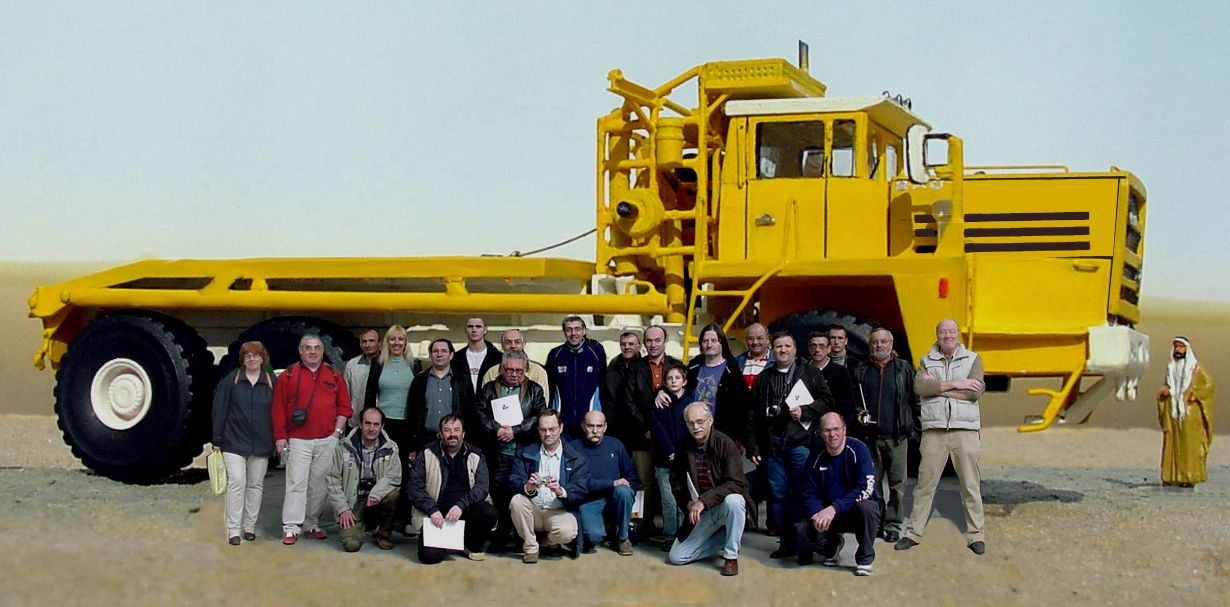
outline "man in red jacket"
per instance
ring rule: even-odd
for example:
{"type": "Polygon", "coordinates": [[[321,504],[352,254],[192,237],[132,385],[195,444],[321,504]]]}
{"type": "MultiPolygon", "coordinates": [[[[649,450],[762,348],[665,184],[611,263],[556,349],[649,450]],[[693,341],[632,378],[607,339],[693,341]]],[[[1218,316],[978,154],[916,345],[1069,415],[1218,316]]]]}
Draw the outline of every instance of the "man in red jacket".
{"type": "Polygon", "coordinates": [[[272,416],[275,444],[286,465],[283,512],[283,544],[293,546],[303,528],[308,537],[324,541],[328,535],[319,528],[319,520],[327,494],[326,476],[331,465],[333,451],[352,413],[352,407],[345,380],[340,372],[323,361],[323,345],[318,335],[308,334],[301,338],[299,346],[301,361],[288,367],[275,385],[272,408],[272,416]]]}

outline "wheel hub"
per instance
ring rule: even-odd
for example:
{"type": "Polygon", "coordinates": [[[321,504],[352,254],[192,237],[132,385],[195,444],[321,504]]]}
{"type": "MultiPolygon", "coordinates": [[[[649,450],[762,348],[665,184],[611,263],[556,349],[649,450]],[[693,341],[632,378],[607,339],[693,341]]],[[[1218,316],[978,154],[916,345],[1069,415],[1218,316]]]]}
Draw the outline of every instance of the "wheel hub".
{"type": "Polygon", "coordinates": [[[107,427],[117,430],[129,429],[139,423],[149,413],[152,394],[152,385],[147,373],[137,362],[126,358],[117,358],[106,363],[95,373],[90,392],[92,408],[97,418],[107,427]]]}

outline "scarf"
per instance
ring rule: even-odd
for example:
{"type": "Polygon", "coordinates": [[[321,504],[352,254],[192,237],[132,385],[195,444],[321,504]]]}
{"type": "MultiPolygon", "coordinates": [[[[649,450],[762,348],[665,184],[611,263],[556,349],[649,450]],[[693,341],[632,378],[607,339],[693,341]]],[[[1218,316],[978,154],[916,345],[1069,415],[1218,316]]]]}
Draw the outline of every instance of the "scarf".
{"type": "Polygon", "coordinates": [[[1170,414],[1181,426],[1187,410],[1184,394],[1191,384],[1195,369],[1197,364],[1197,360],[1190,342],[1184,337],[1176,336],[1173,341],[1180,342],[1187,346],[1186,356],[1182,359],[1174,359],[1173,354],[1173,347],[1171,359],[1167,366],[1166,383],[1171,390],[1170,403],[1170,414]]]}

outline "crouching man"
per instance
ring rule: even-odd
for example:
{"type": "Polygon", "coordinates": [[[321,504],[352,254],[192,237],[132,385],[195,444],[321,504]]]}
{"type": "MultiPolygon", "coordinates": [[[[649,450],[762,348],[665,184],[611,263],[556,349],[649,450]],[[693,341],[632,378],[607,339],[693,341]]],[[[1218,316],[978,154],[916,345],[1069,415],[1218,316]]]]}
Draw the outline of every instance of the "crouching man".
{"type": "Polygon", "coordinates": [[[358,552],[362,545],[365,528],[376,526],[375,543],[382,550],[392,549],[391,536],[402,477],[398,447],[384,432],[384,415],[378,408],[368,407],[361,412],[359,427],[354,429],[335,447],[332,465],[327,476],[328,497],[334,510],[339,513],[342,547],[348,552],[358,552]]]}
{"type": "Polygon", "coordinates": [[[747,485],[742,466],[742,456],[735,442],[724,434],[713,429],[713,418],[707,403],[700,401],[688,405],[684,411],[684,422],[691,439],[682,439],[670,469],[671,488],[678,504],[684,504],[685,522],[669,552],[669,562],[680,566],[721,552],[724,559],[721,575],[733,576],[738,574],[738,557],[747,511],[747,485]]]}
{"type": "MultiPolygon", "coordinates": [[[[417,528],[424,524],[423,517],[429,517],[427,524],[440,528],[446,522],[465,521],[464,542],[467,557],[476,561],[485,560],[483,549],[499,516],[489,498],[489,475],[485,460],[479,451],[469,446],[465,441],[464,422],[457,415],[447,414],[439,422],[439,441],[428,444],[412,461],[406,487],[407,496],[413,506],[412,524],[417,528]]],[[[437,564],[447,556],[446,549],[424,546],[424,536],[420,535],[418,549],[419,561],[424,564],[437,564]]]]}
{"type": "MultiPolygon", "coordinates": [[[[512,522],[523,543],[523,562],[529,564],[537,563],[540,547],[535,533],[546,532],[549,552],[557,552],[565,545],[577,539],[578,531],[577,509],[585,499],[589,480],[588,461],[579,451],[562,440],[563,426],[558,412],[548,409],[539,414],[537,422],[541,443],[528,445],[519,451],[513,463],[509,483],[518,492],[512,499],[510,505],[512,522]]],[[[574,543],[571,547],[571,556],[576,557],[580,547],[574,543]]]]}
{"type": "Polygon", "coordinates": [[[798,564],[803,565],[811,564],[814,552],[820,554],[824,567],[837,567],[842,533],[854,533],[857,543],[855,576],[870,576],[875,555],[874,548],[882,512],[881,502],[875,490],[876,477],[869,448],[856,438],[847,438],[845,421],[838,412],[829,412],[821,417],[821,432],[824,448],[813,450],[804,472],[801,489],[804,515],[810,517],[797,523],[798,564]]]}

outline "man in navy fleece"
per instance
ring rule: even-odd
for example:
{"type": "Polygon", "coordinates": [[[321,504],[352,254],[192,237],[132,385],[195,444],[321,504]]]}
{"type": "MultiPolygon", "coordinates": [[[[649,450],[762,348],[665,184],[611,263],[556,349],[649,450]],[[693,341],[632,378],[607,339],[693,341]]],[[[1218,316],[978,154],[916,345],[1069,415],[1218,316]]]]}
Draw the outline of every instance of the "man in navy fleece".
{"type": "Polygon", "coordinates": [[[845,421],[839,413],[829,412],[821,417],[821,432],[824,448],[813,450],[805,468],[801,491],[804,513],[808,518],[799,522],[796,527],[799,565],[811,564],[814,552],[820,554],[824,567],[837,567],[842,533],[854,533],[857,543],[855,576],[870,576],[875,555],[874,549],[882,508],[875,486],[875,475],[870,452],[867,446],[857,439],[847,437],[845,421]]]}
{"type": "Polygon", "coordinates": [[[605,415],[599,411],[591,411],[585,415],[583,423],[585,439],[576,443],[589,463],[589,482],[586,501],[580,505],[579,511],[584,541],[584,552],[590,552],[606,538],[606,521],[609,516],[616,531],[615,549],[621,556],[630,556],[632,552],[629,530],[635,492],[639,485],[639,479],[630,456],[622,442],[616,438],[606,436],[607,426],[605,415]]]}
{"type": "Polygon", "coordinates": [[[586,323],[578,316],[568,316],[563,321],[562,326],[566,341],[549,352],[545,365],[552,394],[548,398],[550,407],[559,412],[566,436],[575,439],[583,438],[582,426],[584,415],[591,410],[602,410],[601,391],[604,381],[607,363],[606,354],[601,344],[586,337],[586,323]]]}

